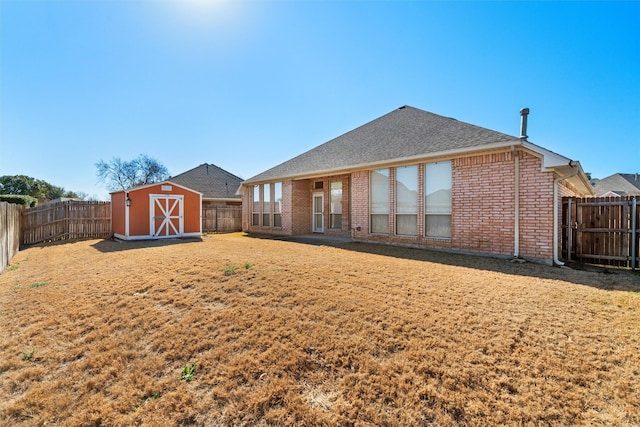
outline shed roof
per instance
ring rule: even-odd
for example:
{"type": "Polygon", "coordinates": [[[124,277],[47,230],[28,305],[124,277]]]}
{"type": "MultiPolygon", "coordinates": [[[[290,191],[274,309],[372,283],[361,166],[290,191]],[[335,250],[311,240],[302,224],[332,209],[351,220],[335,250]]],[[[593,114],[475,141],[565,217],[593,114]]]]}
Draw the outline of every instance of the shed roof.
{"type": "Polygon", "coordinates": [[[202,194],[201,192],[183,185],[178,183],[171,180],[166,180],[164,181],[156,182],[142,185],[130,188],[123,190],[119,190],[111,192],[110,194],[125,193],[132,192],[152,187],[166,185],[174,185],[179,187],[190,192],[195,193],[202,194]]]}
{"type": "Polygon", "coordinates": [[[500,143],[507,144],[511,143],[516,144],[522,142],[519,138],[442,116],[409,106],[404,106],[312,149],[245,181],[246,183],[299,176],[321,171],[347,169],[358,166],[439,153],[483,147],[500,143]]]}
{"type": "Polygon", "coordinates": [[[197,190],[203,194],[203,199],[238,199],[241,197],[235,193],[242,182],[242,179],[219,167],[213,164],[204,163],[192,169],[170,178],[172,182],[197,190]]]}

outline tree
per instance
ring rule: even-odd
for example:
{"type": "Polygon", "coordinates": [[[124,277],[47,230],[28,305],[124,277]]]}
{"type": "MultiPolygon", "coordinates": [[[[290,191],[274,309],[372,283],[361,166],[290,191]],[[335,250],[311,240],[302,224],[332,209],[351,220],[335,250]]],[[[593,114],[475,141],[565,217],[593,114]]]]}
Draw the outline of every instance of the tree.
{"type": "Polygon", "coordinates": [[[64,188],[53,185],[45,181],[24,175],[6,175],[0,177],[0,194],[17,195],[24,195],[33,197],[39,200],[51,200],[62,197],[79,197],[75,192],[63,190],[64,188]]]}
{"type": "Polygon", "coordinates": [[[159,182],[165,180],[169,177],[169,173],[166,167],[155,159],[145,155],[141,155],[134,159],[129,161],[124,161],[117,156],[108,162],[101,160],[96,164],[98,180],[105,184],[106,188],[112,191],[124,190],[137,186],[159,182]]]}

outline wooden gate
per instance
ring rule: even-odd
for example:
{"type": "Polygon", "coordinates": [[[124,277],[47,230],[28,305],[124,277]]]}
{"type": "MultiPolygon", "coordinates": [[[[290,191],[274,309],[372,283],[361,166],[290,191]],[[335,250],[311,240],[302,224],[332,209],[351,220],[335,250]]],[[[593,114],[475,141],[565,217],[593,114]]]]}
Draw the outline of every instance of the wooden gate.
{"type": "Polygon", "coordinates": [[[202,232],[216,232],[220,233],[242,231],[242,206],[213,206],[203,205],[202,214],[202,232]]]}
{"type": "Polygon", "coordinates": [[[638,198],[634,197],[569,198],[565,197],[562,204],[562,255],[564,260],[604,265],[635,268],[639,267],[640,237],[640,211],[637,206],[638,198]]]}

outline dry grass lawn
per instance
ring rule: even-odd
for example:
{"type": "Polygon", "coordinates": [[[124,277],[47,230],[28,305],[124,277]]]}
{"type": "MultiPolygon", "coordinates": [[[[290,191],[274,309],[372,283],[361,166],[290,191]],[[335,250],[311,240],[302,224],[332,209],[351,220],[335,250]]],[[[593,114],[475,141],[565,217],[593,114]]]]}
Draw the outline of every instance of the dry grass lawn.
{"type": "Polygon", "coordinates": [[[107,425],[413,425],[640,425],[640,276],[627,272],[584,271],[367,244],[313,245],[235,235],[206,236],[202,241],[121,243],[97,240],[29,248],[19,253],[0,279],[0,425],[53,425],[76,426],[107,425]],[[185,366],[195,364],[192,381],[181,378],[185,366]]]}

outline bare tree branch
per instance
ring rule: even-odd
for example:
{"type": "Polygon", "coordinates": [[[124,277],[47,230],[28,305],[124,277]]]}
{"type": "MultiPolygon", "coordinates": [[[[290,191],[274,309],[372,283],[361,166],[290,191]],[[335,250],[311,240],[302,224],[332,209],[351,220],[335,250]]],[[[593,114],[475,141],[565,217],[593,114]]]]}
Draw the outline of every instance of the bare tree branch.
{"type": "Polygon", "coordinates": [[[113,191],[124,190],[138,186],[163,181],[169,177],[169,173],[166,167],[156,160],[146,155],[140,155],[135,159],[128,161],[124,161],[117,156],[108,162],[101,160],[96,163],[98,182],[104,183],[107,189],[113,191]]]}

